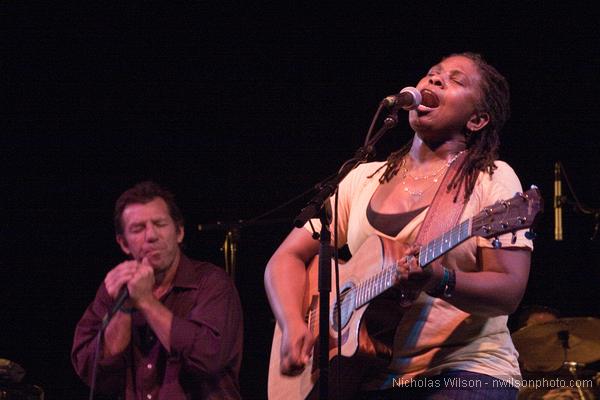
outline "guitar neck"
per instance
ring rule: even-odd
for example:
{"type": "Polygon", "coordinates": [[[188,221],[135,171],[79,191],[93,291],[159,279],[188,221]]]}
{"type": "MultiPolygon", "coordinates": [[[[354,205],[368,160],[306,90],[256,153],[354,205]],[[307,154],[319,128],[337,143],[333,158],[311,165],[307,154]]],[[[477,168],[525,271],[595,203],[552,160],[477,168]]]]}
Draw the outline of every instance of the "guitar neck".
{"type": "Polygon", "coordinates": [[[423,268],[436,259],[466,240],[471,236],[471,219],[467,219],[450,230],[432,240],[420,248],[419,253],[419,265],[423,268]]]}
{"type": "MultiPolygon", "coordinates": [[[[464,241],[471,237],[471,219],[467,219],[450,230],[427,243],[419,249],[419,266],[424,267],[436,259],[440,257],[464,241]]],[[[373,299],[396,284],[397,265],[393,264],[384,267],[381,271],[371,277],[355,287],[354,307],[358,308],[368,303],[373,299]]]]}

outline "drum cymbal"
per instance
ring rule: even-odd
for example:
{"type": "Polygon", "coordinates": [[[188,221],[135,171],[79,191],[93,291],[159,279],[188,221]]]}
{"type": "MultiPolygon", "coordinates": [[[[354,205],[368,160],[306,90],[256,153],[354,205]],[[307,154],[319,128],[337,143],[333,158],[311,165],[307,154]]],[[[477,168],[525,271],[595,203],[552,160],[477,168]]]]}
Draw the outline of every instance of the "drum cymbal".
{"type": "Polygon", "coordinates": [[[575,318],[564,318],[539,324],[530,325],[522,328],[512,334],[512,338],[526,369],[532,371],[540,370],[547,371],[559,369],[567,361],[585,364],[600,360],[600,319],[589,317],[577,317],[575,318]]]}

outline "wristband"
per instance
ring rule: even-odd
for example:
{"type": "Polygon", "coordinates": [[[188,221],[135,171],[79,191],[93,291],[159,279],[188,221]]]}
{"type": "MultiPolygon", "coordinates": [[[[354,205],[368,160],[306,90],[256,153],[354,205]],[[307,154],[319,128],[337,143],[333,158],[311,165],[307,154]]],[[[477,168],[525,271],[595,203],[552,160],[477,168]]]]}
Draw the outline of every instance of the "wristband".
{"type": "Polygon", "coordinates": [[[450,276],[445,288],[443,294],[445,298],[449,298],[453,295],[456,284],[456,274],[455,270],[450,270],[450,276]]]}
{"type": "Polygon", "coordinates": [[[452,297],[456,283],[456,275],[454,270],[450,270],[445,267],[442,267],[444,271],[444,275],[436,287],[432,290],[426,292],[429,296],[438,298],[442,297],[448,298],[452,297]]]}

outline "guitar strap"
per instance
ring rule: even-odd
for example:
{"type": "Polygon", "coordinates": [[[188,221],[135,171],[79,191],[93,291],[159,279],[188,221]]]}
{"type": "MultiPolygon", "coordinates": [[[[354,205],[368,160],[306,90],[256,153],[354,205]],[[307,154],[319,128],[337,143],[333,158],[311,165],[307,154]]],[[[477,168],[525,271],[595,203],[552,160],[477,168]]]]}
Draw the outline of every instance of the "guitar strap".
{"type": "MultiPolygon", "coordinates": [[[[463,150],[448,168],[436,192],[415,239],[414,244],[421,246],[454,227],[458,222],[466,203],[464,199],[464,185],[460,185],[457,189],[448,190],[447,187],[465,160],[467,152],[463,150]]],[[[415,290],[405,288],[401,290],[401,307],[410,307],[420,293],[415,290]]],[[[441,261],[437,260],[433,263],[441,261]]]]}
{"type": "Polygon", "coordinates": [[[438,188],[422,224],[415,240],[415,244],[422,245],[449,230],[457,224],[466,204],[464,197],[465,185],[460,185],[457,189],[447,190],[448,185],[464,162],[467,155],[467,151],[462,151],[447,170],[441,183],[438,188]]]}

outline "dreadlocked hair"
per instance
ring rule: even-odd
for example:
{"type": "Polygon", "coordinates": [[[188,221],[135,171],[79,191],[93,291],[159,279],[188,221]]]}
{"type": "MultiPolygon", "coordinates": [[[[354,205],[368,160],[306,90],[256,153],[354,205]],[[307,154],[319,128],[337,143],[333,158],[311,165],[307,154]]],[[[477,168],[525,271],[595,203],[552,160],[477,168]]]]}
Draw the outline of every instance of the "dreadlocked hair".
{"type": "MultiPolygon", "coordinates": [[[[465,126],[464,130],[467,153],[462,163],[446,188],[450,191],[456,189],[456,194],[460,193],[460,187],[464,185],[464,200],[467,201],[471,195],[480,172],[486,172],[492,176],[496,167],[493,162],[498,158],[498,151],[500,143],[499,136],[500,132],[510,115],[510,94],[508,82],[494,67],[487,63],[480,54],[469,52],[452,54],[447,57],[460,56],[468,58],[477,66],[481,76],[480,84],[481,98],[476,110],[479,114],[484,112],[489,115],[489,121],[485,127],[476,132],[469,131],[465,126]]],[[[412,140],[398,150],[390,154],[385,164],[372,174],[371,178],[383,168],[386,168],[379,179],[380,183],[389,182],[398,172],[404,163],[404,157],[409,151],[412,145],[412,140]]]]}

